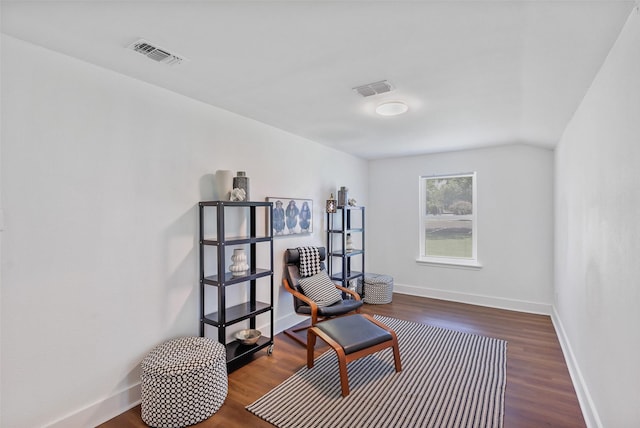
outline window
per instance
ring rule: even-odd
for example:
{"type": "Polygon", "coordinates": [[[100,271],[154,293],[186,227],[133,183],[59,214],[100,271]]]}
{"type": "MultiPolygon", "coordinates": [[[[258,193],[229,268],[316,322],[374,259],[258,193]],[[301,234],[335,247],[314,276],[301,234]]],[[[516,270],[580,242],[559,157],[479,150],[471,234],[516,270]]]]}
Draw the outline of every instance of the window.
{"type": "Polygon", "coordinates": [[[446,264],[478,267],[476,250],[477,246],[476,195],[476,173],[465,173],[448,175],[420,177],[420,251],[419,262],[446,264]]]}

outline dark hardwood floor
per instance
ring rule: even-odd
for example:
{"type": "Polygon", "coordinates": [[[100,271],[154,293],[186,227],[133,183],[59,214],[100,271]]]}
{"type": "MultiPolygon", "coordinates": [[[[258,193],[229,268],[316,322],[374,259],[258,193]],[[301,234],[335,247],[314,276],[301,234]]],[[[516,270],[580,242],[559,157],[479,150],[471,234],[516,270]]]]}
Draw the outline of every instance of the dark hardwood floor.
{"type": "MultiPolygon", "coordinates": [[[[363,311],[470,333],[499,338],[507,341],[507,377],[504,424],[505,428],[526,427],[586,427],[556,333],[549,317],[398,294],[394,294],[393,302],[385,305],[365,305],[363,311]]],[[[279,384],[304,365],[306,356],[304,348],[281,333],[276,336],[273,355],[268,357],[264,351],[255,355],[250,363],[229,373],[229,392],[225,403],[215,415],[194,427],[272,427],[246,410],[245,406],[251,403],[279,384]]],[[[140,405],[101,425],[100,428],[129,428],[146,427],[140,416],[140,405]]],[[[316,349],[319,354],[328,348],[319,344],[316,349]]]]}

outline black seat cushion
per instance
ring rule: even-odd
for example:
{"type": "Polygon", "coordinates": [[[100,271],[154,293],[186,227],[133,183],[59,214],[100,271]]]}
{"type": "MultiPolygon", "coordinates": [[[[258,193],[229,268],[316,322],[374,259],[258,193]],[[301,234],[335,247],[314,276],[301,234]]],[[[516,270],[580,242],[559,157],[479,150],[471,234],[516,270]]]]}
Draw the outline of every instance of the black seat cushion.
{"type": "Polygon", "coordinates": [[[316,324],[315,327],[319,329],[335,340],[343,347],[345,354],[350,354],[358,351],[392,339],[392,335],[388,332],[359,314],[336,318],[316,324]]]}
{"type": "MultiPolygon", "coordinates": [[[[341,315],[351,311],[355,310],[363,305],[363,301],[359,300],[342,300],[332,305],[322,307],[318,307],[318,315],[323,316],[323,317],[341,315]]],[[[311,307],[307,305],[301,305],[296,308],[296,312],[302,314],[311,314],[311,307]]]]}

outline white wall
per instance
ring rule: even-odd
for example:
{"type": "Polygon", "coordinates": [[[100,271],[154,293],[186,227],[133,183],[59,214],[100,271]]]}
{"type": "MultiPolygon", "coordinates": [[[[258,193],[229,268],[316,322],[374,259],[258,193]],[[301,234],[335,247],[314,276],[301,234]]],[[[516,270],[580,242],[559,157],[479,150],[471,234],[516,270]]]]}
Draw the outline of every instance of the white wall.
{"type": "Polygon", "coordinates": [[[637,258],[640,253],[640,190],[639,185],[640,147],[640,16],[636,9],[631,15],[595,80],[561,139],[556,155],[555,244],[556,323],[560,326],[565,353],[570,356],[572,372],[589,426],[620,427],[640,427],[640,333],[638,329],[640,325],[640,265],[637,258]]]}
{"type": "Polygon", "coordinates": [[[367,210],[369,231],[375,231],[367,235],[367,271],[390,274],[394,277],[396,291],[439,298],[533,312],[549,313],[552,299],[553,163],[553,151],[521,145],[420,156],[370,161],[370,196],[367,210]],[[419,253],[418,176],[470,172],[477,171],[478,258],[483,267],[479,269],[457,268],[419,264],[415,260],[419,253]]]}
{"type": "Polygon", "coordinates": [[[2,404],[0,425],[7,428],[43,426],[92,426],[123,411],[140,397],[137,392],[139,360],[157,343],[176,336],[198,334],[198,280],[197,201],[213,198],[213,174],[217,169],[245,170],[251,179],[251,199],[262,200],[267,196],[286,196],[313,199],[315,228],[312,236],[278,239],[275,244],[276,315],[281,329],[293,323],[291,300],[281,289],[282,253],[285,248],[325,242],[323,202],[339,185],[347,185],[360,202],[367,204],[366,162],[262,124],[9,37],[2,36],[2,205],[5,215],[5,229],[2,233],[2,404]]]}

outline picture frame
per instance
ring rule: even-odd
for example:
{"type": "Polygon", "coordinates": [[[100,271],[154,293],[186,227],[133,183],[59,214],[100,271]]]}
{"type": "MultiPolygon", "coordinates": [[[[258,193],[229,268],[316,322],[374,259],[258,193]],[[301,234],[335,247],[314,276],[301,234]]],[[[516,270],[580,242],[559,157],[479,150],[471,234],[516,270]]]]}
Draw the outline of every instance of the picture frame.
{"type": "Polygon", "coordinates": [[[280,197],[267,197],[265,201],[273,203],[272,213],[273,231],[272,229],[273,237],[289,237],[299,235],[307,235],[313,233],[313,202],[311,199],[280,197]]]}

